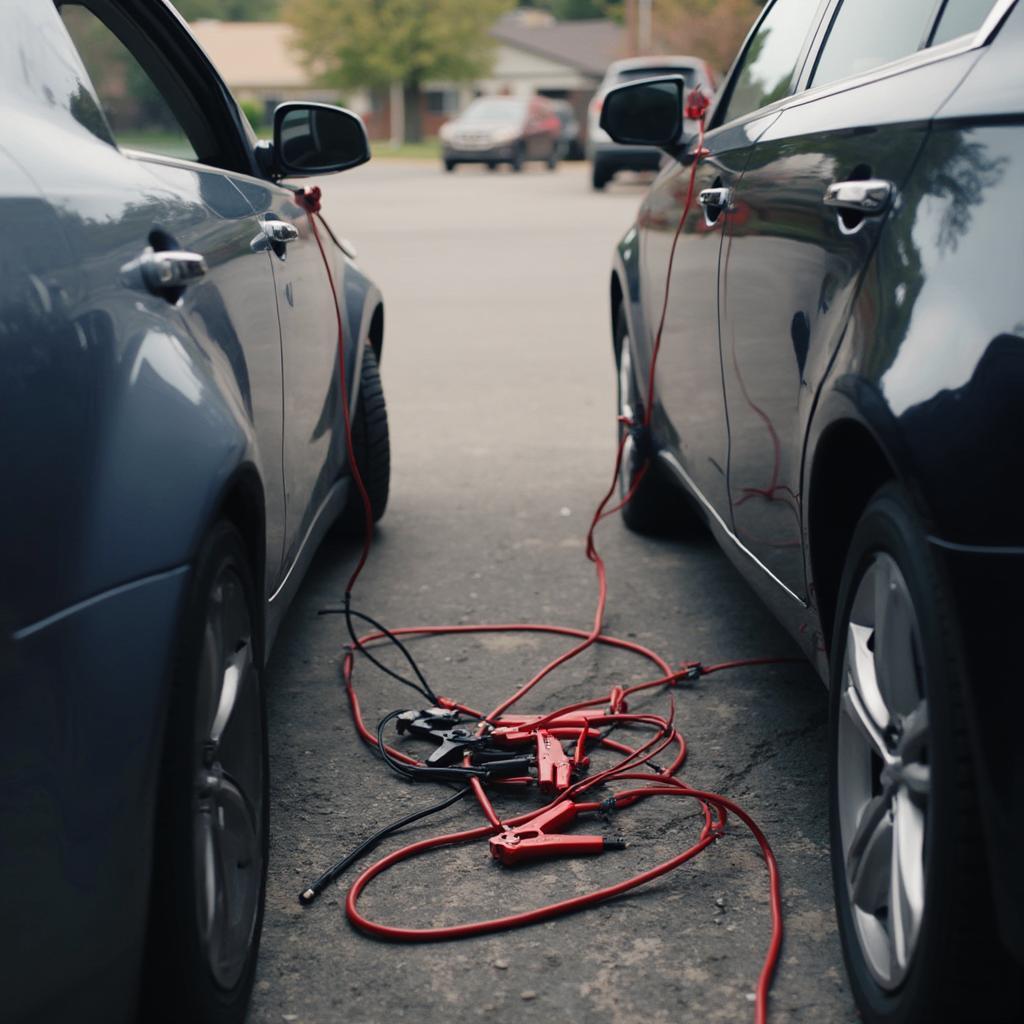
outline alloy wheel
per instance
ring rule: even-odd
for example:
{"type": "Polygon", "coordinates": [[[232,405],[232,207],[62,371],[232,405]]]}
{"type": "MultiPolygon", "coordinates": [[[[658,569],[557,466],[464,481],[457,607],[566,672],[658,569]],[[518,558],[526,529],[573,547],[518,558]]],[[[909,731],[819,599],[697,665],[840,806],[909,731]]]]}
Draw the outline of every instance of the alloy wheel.
{"type": "Polygon", "coordinates": [[[264,801],[262,714],[258,675],[253,662],[251,620],[243,582],[229,565],[223,567],[210,590],[200,659],[195,734],[196,758],[192,807],[195,894],[200,943],[212,976],[220,988],[230,990],[242,975],[253,939],[258,915],[264,854],[262,844],[264,801]]]}
{"type": "Polygon", "coordinates": [[[618,368],[618,412],[620,419],[620,430],[627,431],[627,436],[623,446],[619,472],[619,488],[621,498],[628,493],[638,467],[636,465],[636,447],[632,436],[628,434],[628,428],[621,421],[634,421],[634,416],[640,414],[633,404],[633,377],[631,351],[629,335],[624,333],[621,338],[618,368]]]}
{"type": "Polygon", "coordinates": [[[883,552],[875,552],[859,581],[849,615],[840,696],[837,747],[837,804],[847,895],[858,941],[871,974],[883,989],[895,990],[907,977],[920,933],[925,908],[926,840],[931,785],[929,716],[920,630],[909,588],[895,559],[883,552]]]}

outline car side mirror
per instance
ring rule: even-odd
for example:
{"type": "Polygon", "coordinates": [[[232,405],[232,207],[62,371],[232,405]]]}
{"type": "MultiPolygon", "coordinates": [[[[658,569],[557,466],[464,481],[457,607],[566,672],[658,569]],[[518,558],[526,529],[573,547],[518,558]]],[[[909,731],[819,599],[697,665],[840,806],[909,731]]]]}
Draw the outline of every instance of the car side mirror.
{"type": "Polygon", "coordinates": [[[337,172],[363,164],[370,159],[370,148],[365,126],[357,115],[342,108],[320,103],[288,102],[275,108],[272,163],[275,177],[315,175],[337,172]]]}
{"type": "Polygon", "coordinates": [[[600,127],[615,141],[622,144],[656,146],[672,151],[680,144],[682,135],[685,81],[682,76],[674,75],[633,82],[613,88],[604,96],[600,117],[600,127]]]}

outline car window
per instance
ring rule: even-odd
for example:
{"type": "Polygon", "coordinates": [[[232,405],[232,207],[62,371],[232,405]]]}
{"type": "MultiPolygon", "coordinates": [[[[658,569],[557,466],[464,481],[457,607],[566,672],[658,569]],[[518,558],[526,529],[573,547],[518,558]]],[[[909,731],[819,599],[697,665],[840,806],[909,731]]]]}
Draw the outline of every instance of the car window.
{"type": "Polygon", "coordinates": [[[811,85],[822,85],[863,72],[913,53],[923,45],[936,8],[935,0],[857,0],[845,0],[834,19],[811,79],[811,85]]]}
{"type": "Polygon", "coordinates": [[[810,21],[816,6],[806,0],[777,0],[757,29],[744,55],[742,63],[734,77],[726,108],[719,122],[736,119],[767,105],[788,94],[793,75],[810,26],[810,21]]]}
{"type": "Polygon", "coordinates": [[[485,122],[514,123],[523,119],[527,111],[527,104],[522,101],[504,97],[490,98],[485,98],[476,99],[467,107],[462,116],[463,120],[470,122],[485,122]]]}
{"type": "Polygon", "coordinates": [[[61,15],[92,81],[116,140],[120,146],[165,155],[195,160],[196,153],[185,131],[162,94],[135,58],[114,34],[90,11],[80,5],[66,4],[61,7],[61,15]]]}
{"type": "Polygon", "coordinates": [[[948,0],[945,4],[931,41],[931,45],[937,45],[966,34],[975,32],[981,26],[993,7],[996,0],[948,0]]]}
{"type": "Polygon", "coordinates": [[[655,67],[631,69],[618,72],[612,81],[608,83],[608,87],[626,82],[661,76],[676,75],[683,77],[687,87],[691,87],[694,80],[694,69],[690,67],[667,67],[655,67]]]}

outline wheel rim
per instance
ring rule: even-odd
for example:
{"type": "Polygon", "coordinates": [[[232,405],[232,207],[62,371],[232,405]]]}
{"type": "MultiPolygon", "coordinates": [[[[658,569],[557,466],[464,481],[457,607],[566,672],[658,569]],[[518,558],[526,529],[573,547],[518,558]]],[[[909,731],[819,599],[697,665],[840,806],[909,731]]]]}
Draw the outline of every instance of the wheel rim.
{"type": "Polygon", "coordinates": [[[197,918],[201,945],[214,980],[222,989],[231,989],[238,981],[246,965],[255,930],[263,871],[263,731],[258,677],[252,659],[251,626],[244,585],[232,568],[225,567],[214,582],[208,602],[199,673],[195,734],[196,766],[193,799],[193,844],[197,918]]]}
{"type": "Polygon", "coordinates": [[[872,975],[883,989],[894,990],[906,978],[918,940],[925,906],[926,838],[930,794],[929,727],[920,631],[907,584],[895,560],[887,554],[877,552],[859,581],[848,622],[837,739],[837,799],[843,861],[848,899],[858,941],[872,975]]]}
{"type": "Polygon", "coordinates": [[[619,472],[619,484],[620,496],[624,497],[628,492],[636,472],[635,462],[636,458],[636,450],[634,441],[623,421],[633,422],[636,412],[632,400],[633,381],[630,339],[628,334],[624,333],[621,340],[618,370],[618,412],[620,419],[620,430],[628,432],[623,446],[619,472]]]}

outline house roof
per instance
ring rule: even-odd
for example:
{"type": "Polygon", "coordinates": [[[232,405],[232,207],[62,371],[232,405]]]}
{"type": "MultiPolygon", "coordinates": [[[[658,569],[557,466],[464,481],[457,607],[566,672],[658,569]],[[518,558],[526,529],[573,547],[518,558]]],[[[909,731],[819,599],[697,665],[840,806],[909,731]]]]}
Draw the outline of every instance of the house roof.
{"type": "Polygon", "coordinates": [[[294,45],[295,31],[290,24],[278,22],[225,22],[200,18],[190,24],[191,31],[231,89],[247,88],[307,88],[310,83],[310,74],[303,66],[294,45]]]}
{"type": "Polygon", "coordinates": [[[560,22],[533,22],[512,16],[501,19],[491,31],[491,37],[508,46],[519,48],[570,66],[589,75],[600,78],[612,61],[625,55],[627,48],[627,33],[623,27],[607,19],[594,19],[560,22]]]}

